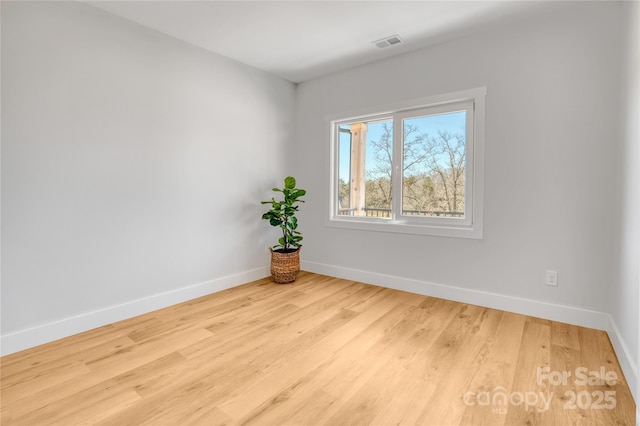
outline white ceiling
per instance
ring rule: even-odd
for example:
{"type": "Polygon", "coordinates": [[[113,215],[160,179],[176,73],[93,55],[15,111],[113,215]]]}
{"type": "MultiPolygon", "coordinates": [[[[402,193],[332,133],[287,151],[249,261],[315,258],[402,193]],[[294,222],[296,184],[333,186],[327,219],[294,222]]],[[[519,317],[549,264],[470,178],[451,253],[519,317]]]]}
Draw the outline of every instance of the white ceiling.
{"type": "Polygon", "coordinates": [[[507,1],[242,1],[169,1],[157,0],[135,1],[86,1],[104,10],[187,42],[274,74],[294,82],[300,82],[341,70],[464,36],[506,22],[512,22],[559,7],[562,2],[511,0],[507,1]],[[376,48],[371,42],[398,33],[406,43],[383,49],[376,48]]]}

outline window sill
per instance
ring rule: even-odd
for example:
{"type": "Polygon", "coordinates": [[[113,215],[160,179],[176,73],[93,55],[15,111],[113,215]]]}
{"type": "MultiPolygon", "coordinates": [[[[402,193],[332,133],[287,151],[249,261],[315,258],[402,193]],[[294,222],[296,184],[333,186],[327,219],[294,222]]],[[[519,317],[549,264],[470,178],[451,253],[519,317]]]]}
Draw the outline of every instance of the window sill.
{"type": "Polygon", "coordinates": [[[476,239],[483,239],[482,227],[478,224],[469,226],[451,225],[444,225],[440,226],[401,222],[386,220],[373,220],[369,219],[365,220],[361,220],[357,218],[331,218],[326,221],[325,225],[329,227],[370,231],[432,236],[457,238],[476,239]]]}

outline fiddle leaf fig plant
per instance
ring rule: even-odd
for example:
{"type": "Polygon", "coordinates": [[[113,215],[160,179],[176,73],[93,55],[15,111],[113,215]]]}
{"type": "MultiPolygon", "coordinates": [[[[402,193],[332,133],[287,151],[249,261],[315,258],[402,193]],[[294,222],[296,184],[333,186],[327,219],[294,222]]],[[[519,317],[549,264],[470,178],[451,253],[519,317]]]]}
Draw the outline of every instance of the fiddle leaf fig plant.
{"type": "Polygon", "coordinates": [[[299,208],[298,203],[305,202],[301,198],[306,194],[306,190],[302,189],[296,188],[296,178],[289,176],[284,179],[284,188],[273,188],[273,192],[278,192],[282,194],[282,200],[279,201],[273,198],[269,201],[262,201],[261,204],[268,204],[272,207],[262,215],[262,220],[268,220],[271,225],[280,228],[282,232],[282,237],[280,237],[277,244],[272,247],[286,253],[297,250],[303,238],[301,234],[297,229],[298,225],[298,221],[295,215],[299,208]]]}

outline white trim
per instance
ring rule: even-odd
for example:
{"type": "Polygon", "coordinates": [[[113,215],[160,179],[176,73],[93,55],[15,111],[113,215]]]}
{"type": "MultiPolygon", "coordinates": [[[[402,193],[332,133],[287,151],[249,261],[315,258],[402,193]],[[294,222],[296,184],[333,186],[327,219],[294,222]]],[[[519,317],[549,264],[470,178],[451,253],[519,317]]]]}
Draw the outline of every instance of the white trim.
{"type": "MultiPolygon", "coordinates": [[[[364,109],[356,112],[335,113],[326,117],[326,127],[328,131],[327,158],[329,163],[326,168],[328,179],[328,210],[325,217],[325,226],[332,227],[387,232],[460,238],[483,239],[484,173],[484,163],[485,99],[487,92],[487,87],[478,88],[442,94],[364,109]],[[472,114],[466,115],[473,118],[472,126],[467,125],[467,132],[473,134],[471,146],[473,151],[469,157],[471,161],[467,163],[467,184],[471,189],[465,192],[465,205],[470,207],[465,209],[468,215],[463,221],[442,219],[395,217],[388,219],[365,218],[338,215],[336,207],[338,174],[338,125],[361,120],[368,121],[394,115],[394,135],[402,134],[398,129],[398,118],[413,114],[423,109],[443,108],[447,110],[448,106],[472,101],[474,106],[472,114]]],[[[397,186],[394,190],[393,212],[401,211],[397,186]]],[[[394,138],[394,158],[401,158],[401,145],[394,138]]],[[[399,181],[397,163],[394,167],[394,181],[399,181]]]]}
{"type": "Polygon", "coordinates": [[[486,96],[487,90],[486,86],[458,91],[418,98],[392,103],[388,103],[381,105],[370,105],[362,109],[332,113],[326,117],[328,122],[337,121],[351,121],[360,119],[371,116],[383,116],[410,109],[425,107],[479,98],[486,96]]]}
{"type": "Polygon", "coordinates": [[[334,219],[327,219],[324,225],[329,227],[370,231],[377,232],[386,232],[417,235],[422,235],[457,238],[480,239],[483,237],[481,226],[471,227],[466,227],[460,226],[456,227],[427,225],[423,225],[412,223],[404,223],[387,219],[367,218],[366,220],[357,217],[345,216],[344,218],[336,216],[334,219]]]}
{"type": "Polygon", "coordinates": [[[607,331],[611,342],[615,352],[631,393],[637,403],[639,396],[637,393],[638,375],[638,367],[635,363],[627,346],[624,341],[620,332],[612,316],[608,314],[608,324],[607,331]]]}
{"type": "Polygon", "coordinates": [[[269,267],[263,267],[215,279],[124,303],[70,317],[0,336],[1,356],[6,355],[69,336],[166,307],[230,288],[269,276],[269,267]]]}
{"type": "Polygon", "coordinates": [[[406,223],[432,227],[473,228],[473,209],[465,209],[463,218],[442,218],[402,215],[403,210],[402,206],[404,202],[403,194],[404,178],[403,174],[404,166],[404,124],[405,120],[463,112],[465,113],[465,140],[470,142],[465,145],[465,183],[464,202],[465,206],[473,206],[474,182],[474,161],[475,109],[475,98],[470,100],[460,101],[413,109],[400,112],[394,115],[398,129],[393,131],[394,149],[393,158],[397,158],[398,164],[395,168],[396,174],[393,181],[402,183],[393,187],[393,200],[398,202],[394,207],[397,221],[406,223]]]}
{"type": "Polygon", "coordinates": [[[307,271],[371,284],[413,293],[441,298],[454,301],[517,313],[606,331],[609,323],[609,316],[604,313],[572,306],[563,305],[489,292],[388,275],[307,261],[301,261],[301,268],[307,271]]]}

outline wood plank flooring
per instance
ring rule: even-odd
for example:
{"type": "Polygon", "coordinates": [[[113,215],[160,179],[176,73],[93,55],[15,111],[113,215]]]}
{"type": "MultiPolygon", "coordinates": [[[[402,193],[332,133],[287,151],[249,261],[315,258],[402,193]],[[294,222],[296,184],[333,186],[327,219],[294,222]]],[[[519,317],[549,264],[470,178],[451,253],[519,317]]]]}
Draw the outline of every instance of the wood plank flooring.
{"type": "Polygon", "coordinates": [[[293,285],[277,285],[267,278],[1,358],[1,425],[6,425],[302,425],[634,425],[635,405],[605,332],[303,272],[293,285]]]}

